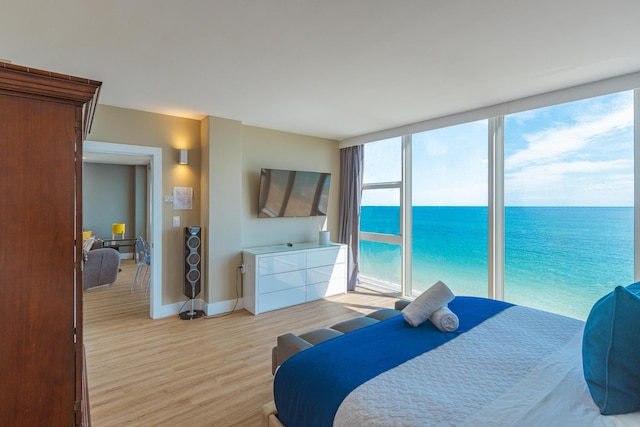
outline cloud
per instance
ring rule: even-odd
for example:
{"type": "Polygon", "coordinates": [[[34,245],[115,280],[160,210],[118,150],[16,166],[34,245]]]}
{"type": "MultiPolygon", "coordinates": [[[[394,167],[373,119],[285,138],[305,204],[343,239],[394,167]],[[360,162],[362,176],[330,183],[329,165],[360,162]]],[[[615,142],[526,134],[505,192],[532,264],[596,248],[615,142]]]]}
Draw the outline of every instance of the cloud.
{"type": "MultiPolygon", "coordinates": [[[[536,119],[529,115],[528,126],[537,126],[543,130],[521,136],[527,144],[524,148],[505,158],[505,201],[507,205],[626,205],[633,203],[633,102],[629,97],[624,103],[604,105],[597,103],[591,106],[594,110],[581,106],[573,123],[553,124],[547,117],[536,119]]],[[[556,116],[565,119],[567,111],[557,111],[556,116]]]]}
{"type": "Polygon", "coordinates": [[[610,135],[633,126],[633,104],[628,104],[615,111],[595,119],[581,121],[573,125],[563,125],[553,128],[548,128],[534,134],[524,135],[524,139],[528,144],[526,148],[518,151],[505,159],[505,171],[510,171],[521,168],[537,166],[543,164],[561,162],[583,150],[595,139],[610,135]]]}
{"type": "Polygon", "coordinates": [[[580,161],[551,163],[525,168],[515,172],[505,174],[505,189],[509,189],[505,196],[505,205],[541,205],[552,206],[556,205],[613,206],[626,206],[633,202],[633,159],[619,159],[611,161],[580,161]]]}
{"type": "Polygon", "coordinates": [[[433,140],[426,143],[424,147],[425,147],[425,151],[427,155],[431,157],[442,156],[449,154],[449,148],[450,144],[445,141],[441,140],[433,140]]]}
{"type": "Polygon", "coordinates": [[[514,172],[506,172],[504,181],[514,183],[518,181],[538,187],[561,183],[566,181],[566,176],[570,174],[599,174],[604,172],[621,171],[633,168],[633,159],[620,159],[611,161],[583,161],[561,162],[550,163],[533,166],[514,172]]]}
{"type": "Polygon", "coordinates": [[[453,183],[453,185],[432,186],[428,188],[423,188],[413,193],[413,205],[418,206],[486,206],[488,202],[487,196],[488,188],[486,182],[480,182],[462,186],[457,183],[453,183]]]}

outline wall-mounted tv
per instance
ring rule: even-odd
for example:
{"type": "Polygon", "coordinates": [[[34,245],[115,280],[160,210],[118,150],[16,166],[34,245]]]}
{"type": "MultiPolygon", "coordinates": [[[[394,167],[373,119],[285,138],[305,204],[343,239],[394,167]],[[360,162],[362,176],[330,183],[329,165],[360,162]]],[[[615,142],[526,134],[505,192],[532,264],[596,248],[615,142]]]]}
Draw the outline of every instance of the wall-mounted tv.
{"type": "Polygon", "coordinates": [[[279,217],[293,217],[326,216],[327,210],[331,173],[325,173],[261,168],[258,213],[258,218],[279,217]]]}

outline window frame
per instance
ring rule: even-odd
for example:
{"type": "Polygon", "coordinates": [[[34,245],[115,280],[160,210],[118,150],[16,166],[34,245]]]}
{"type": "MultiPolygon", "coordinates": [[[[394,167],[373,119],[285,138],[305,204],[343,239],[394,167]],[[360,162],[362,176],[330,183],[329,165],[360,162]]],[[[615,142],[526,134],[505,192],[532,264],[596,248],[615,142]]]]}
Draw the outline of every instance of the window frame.
{"type": "MultiPolygon", "coordinates": [[[[488,260],[487,297],[499,300],[504,300],[505,243],[504,164],[505,141],[504,126],[505,113],[491,117],[485,117],[488,121],[488,195],[488,260]]],[[[441,125],[418,130],[414,125],[410,134],[402,136],[401,180],[397,181],[363,184],[363,190],[378,189],[398,189],[400,193],[400,235],[395,235],[382,233],[360,232],[360,239],[374,242],[395,244],[400,246],[402,257],[400,293],[403,297],[413,298],[411,286],[412,252],[412,163],[411,159],[412,145],[412,134],[420,132],[479,120],[474,115],[463,121],[440,119],[441,125]]],[[[550,98],[554,101],[542,106],[537,96],[532,109],[583,99],[592,98],[629,90],[633,90],[634,106],[634,224],[634,281],[640,281],[640,208],[640,160],[640,89],[623,87],[595,94],[588,93],[581,97],[562,95],[550,98]]],[[[380,282],[371,277],[363,276],[366,281],[365,286],[371,284],[378,290],[380,282]]],[[[548,101],[544,94],[540,96],[548,101]]],[[[385,288],[386,293],[390,288],[385,288]]]]}

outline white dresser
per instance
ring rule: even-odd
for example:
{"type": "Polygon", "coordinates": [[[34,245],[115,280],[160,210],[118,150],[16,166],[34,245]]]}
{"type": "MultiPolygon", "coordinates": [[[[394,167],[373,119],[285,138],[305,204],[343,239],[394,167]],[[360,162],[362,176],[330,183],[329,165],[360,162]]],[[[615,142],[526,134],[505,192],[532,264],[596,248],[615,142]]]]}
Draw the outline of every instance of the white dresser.
{"type": "Polygon", "coordinates": [[[320,245],[316,243],[299,243],[291,246],[283,245],[249,248],[243,249],[243,263],[246,267],[243,281],[244,285],[244,304],[246,309],[255,315],[268,311],[303,303],[341,293],[346,293],[346,279],[347,245],[338,244],[320,245]]]}

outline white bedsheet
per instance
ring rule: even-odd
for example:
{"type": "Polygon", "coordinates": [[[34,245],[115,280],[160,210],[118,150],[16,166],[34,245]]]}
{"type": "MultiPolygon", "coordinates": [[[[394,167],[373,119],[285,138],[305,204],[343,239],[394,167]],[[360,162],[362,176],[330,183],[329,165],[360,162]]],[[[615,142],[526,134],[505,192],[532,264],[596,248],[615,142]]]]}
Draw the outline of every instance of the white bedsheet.
{"type": "Polygon", "coordinates": [[[591,399],[582,375],[581,346],[583,322],[573,319],[525,307],[515,306],[504,311],[482,323],[467,333],[372,379],[356,389],[346,397],[337,412],[334,421],[334,426],[436,426],[440,425],[493,426],[610,426],[640,426],[640,413],[618,416],[601,416],[591,399]]]}

